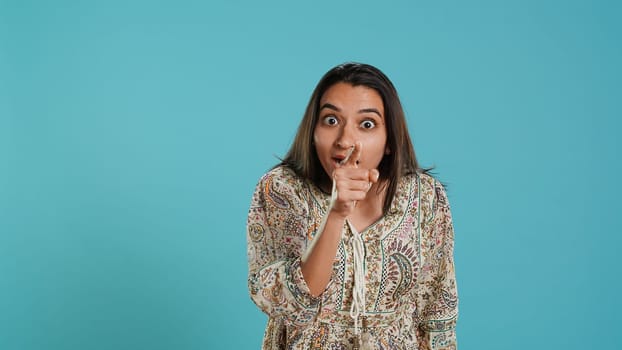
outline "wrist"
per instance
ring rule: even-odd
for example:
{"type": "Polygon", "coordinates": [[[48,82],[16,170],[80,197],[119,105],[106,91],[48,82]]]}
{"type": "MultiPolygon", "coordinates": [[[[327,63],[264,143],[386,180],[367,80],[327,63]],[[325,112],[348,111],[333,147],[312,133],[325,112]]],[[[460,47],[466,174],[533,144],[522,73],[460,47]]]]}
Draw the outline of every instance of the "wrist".
{"type": "Polygon", "coordinates": [[[348,214],[344,213],[343,212],[343,211],[336,210],[335,208],[332,208],[330,212],[328,214],[328,220],[333,220],[340,221],[344,223],[348,216],[348,214]]]}

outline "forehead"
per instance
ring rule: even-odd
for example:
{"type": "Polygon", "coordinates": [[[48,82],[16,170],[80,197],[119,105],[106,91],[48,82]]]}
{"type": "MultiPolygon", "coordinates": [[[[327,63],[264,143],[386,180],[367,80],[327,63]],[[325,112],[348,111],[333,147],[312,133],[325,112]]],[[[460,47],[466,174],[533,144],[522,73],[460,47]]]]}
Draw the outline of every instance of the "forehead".
{"type": "Polygon", "coordinates": [[[343,110],[353,109],[357,110],[362,109],[374,108],[384,114],[384,106],[383,101],[379,93],[373,89],[363,85],[358,85],[354,86],[348,83],[340,82],[331,86],[325,91],[320,100],[320,107],[327,103],[329,103],[343,110]]]}

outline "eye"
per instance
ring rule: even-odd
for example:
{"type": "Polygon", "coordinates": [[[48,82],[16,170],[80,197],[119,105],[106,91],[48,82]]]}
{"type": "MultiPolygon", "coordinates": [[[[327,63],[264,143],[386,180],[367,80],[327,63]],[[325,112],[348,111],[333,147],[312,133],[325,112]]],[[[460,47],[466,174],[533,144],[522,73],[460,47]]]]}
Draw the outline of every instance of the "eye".
{"type": "Polygon", "coordinates": [[[338,120],[335,116],[331,115],[327,116],[326,115],[323,119],[323,123],[326,125],[334,125],[338,124],[338,120]]]}
{"type": "Polygon", "coordinates": [[[371,129],[375,127],[376,125],[374,121],[370,120],[366,120],[362,122],[361,121],[360,127],[361,127],[365,129],[371,129]]]}

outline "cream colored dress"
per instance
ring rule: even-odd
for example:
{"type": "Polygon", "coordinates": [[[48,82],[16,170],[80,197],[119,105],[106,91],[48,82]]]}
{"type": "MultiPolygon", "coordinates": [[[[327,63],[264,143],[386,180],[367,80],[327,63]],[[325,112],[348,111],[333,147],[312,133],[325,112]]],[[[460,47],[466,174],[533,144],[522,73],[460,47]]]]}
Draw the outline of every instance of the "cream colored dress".
{"type": "MultiPolygon", "coordinates": [[[[438,181],[425,173],[402,178],[388,214],[360,233],[364,243],[365,315],[360,318],[365,344],[370,349],[456,349],[455,327],[458,313],[458,302],[453,255],[454,235],[450,210],[445,191],[438,181]]],[[[332,278],[324,292],[318,297],[312,297],[301,273],[301,258],[317,231],[329,205],[330,197],[286,167],[277,167],[263,176],[259,182],[253,195],[248,217],[247,230],[249,269],[248,285],[251,297],[257,306],[269,316],[262,347],[267,350],[280,349],[352,349],[355,341],[354,321],[350,314],[353,282],[353,258],[350,228],[344,224],[344,234],[334,261],[332,278]]]]}

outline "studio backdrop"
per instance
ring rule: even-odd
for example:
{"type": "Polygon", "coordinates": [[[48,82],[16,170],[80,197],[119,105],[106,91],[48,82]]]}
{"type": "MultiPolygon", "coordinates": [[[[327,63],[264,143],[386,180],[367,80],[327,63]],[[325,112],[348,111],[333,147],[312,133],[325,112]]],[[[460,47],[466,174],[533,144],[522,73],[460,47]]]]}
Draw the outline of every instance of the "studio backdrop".
{"type": "Polygon", "coordinates": [[[253,190],[259,178],[287,152],[315,83],[328,69],[347,60],[375,64],[393,80],[400,94],[419,161],[447,185],[455,229],[455,252],[460,304],[457,339],[461,349],[621,349],[619,331],[621,307],[619,295],[621,268],[616,253],[622,241],[617,218],[621,209],[620,126],[622,6],[616,1],[265,1],[0,1],[0,350],[259,349],[266,318],[250,300],[247,288],[246,217],[253,190]]]}

